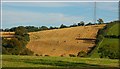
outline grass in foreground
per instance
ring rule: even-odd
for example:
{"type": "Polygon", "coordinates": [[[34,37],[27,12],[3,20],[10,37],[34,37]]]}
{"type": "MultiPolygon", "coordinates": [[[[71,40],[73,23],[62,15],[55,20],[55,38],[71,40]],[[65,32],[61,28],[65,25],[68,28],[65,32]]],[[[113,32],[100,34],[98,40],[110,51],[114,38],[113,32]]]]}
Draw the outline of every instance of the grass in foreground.
{"type": "Polygon", "coordinates": [[[35,68],[39,69],[37,68],[42,69],[62,69],[60,68],[65,69],[115,69],[119,68],[118,60],[105,59],[95,58],[86,58],[70,57],[48,57],[32,56],[23,56],[7,55],[2,55],[2,65],[4,69],[6,68],[6,69],[10,68],[21,69],[21,67],[27,69],[25,68],[32,69],[30,68],[35,69],[35,68]]]}

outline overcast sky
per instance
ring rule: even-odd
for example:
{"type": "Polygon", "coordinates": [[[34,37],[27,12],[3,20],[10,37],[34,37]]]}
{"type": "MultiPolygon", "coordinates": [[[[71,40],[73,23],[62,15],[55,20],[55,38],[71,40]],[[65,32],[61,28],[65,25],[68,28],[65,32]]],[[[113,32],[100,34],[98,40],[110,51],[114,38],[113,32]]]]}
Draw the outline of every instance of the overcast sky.
{"type": "MultiPolygon", "coordinates": [[[[85,23],[92,22],[93,22],[94,17],[93,12],[94,14],[94,3],[92,2],[72,2],[74,3],[66,2],[53,2],[55,3],[49,2],[3,2],[2,5],[2,28],[10,28],[16,26],[22,25],[23,26],[33,25],[34,26],[42,26],[44,25],[49,27],[50,26],[60,26],[62,24],[69,25],[80,22],[80,21],[84,21],[85,23]]],[[[118,18],[118,2],[98,2],[96,8],[97,6],[97,19],[100,18],[101,18],[106,22],[107,22],[119,19],[118,18]]]]}

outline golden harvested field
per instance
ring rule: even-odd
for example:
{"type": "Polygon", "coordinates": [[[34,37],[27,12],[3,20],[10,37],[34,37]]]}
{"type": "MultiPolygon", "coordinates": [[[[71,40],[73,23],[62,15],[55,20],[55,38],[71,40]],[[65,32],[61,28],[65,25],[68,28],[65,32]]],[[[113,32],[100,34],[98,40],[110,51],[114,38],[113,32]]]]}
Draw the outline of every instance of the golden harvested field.
{"type": "Polygon", "coordinates": [[[15,35],[15,32],[0,32],[1,33],[0,37],[10,38],[15,37],[14,33],[15,35]]]}
{"type": "Polygon", "coordinates": [[[89,48],[94,46],[95,45],[94,41],[86,40],[78,40],[75,38],[88,38],[95,39],[97,34],[98,30],[104,27],[105,25],[106,24],[102,24],[100,25],[84,26],[75,27],[67,28],[60,29],[48,30],[36,32],[32,32],[28,34],[30,34],[30,41],[27,45],[27,49],[28,48],[34,52],[36,54],[42,55],[45,56],[43,55],[56,56],[69,56],[69,54],[71,54],[78,55],[76,54],[82,50],[86,51],[86,53],[89,49],[89,48]]]}

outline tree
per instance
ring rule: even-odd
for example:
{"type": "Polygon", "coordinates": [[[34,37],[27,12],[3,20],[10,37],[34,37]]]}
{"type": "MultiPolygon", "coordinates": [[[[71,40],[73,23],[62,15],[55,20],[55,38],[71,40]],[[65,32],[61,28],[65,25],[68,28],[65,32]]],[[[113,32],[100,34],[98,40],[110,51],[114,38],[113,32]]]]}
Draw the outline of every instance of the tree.
{"type": "Polygon", "coordinates": [[[66,26],[62,24],[61,24],[60,28],[67,28],[67,26],[66,26]]]}
{"type": "Polygon", "coordinates": [[[20,41],[21,41],[22,46],[25,47],[28,41],[30,40],[28,32],[26,28],[22,26],[20,26],[16,28],[15,32],[16,38],[20,41]]]}
{"type": "Polygon", "coordinates": [[[10,31],[9,28],[7,28],[3,31],[8,32],[10,31]]]}
{"type": "Polygon", "coordinates": [[[54,27],[50,26],[49,30],[50,29],[54,29],[54,27]]]}
{"type": "Polygon", "coordinates": [[[13,32],[16,30],[16,27],[13,27],[9,29],[12,33],[13,32]]]}
{"type": "Polygon", "coordinates": [[[48,30],[48,27],[45,26],[41,26],[40,29],[43,30],[48,30]]]}
{"type": "Polygon", "coordinates": [[[98,21],[98,24],[100,24],[104,23],[103,19],[100,18],[96,21],[98,21]]]}
{"type": "Polygon", "coordinates": [[[86,25],[86,26],[91,25],[93,24],[90,22],[87,24],[86,25]]]}
{"type": "Polygon", "coordinates": [[[22,36],[27,34],[28,32],[26,28],[22,26],[18,26],[20,27],[17,27],[15,31],[15,35],[17,35],[22,36]]]}
{"type": "Polygon", "coordinates": [[[39,31],[39,28],[38,27],[30,26],[26,26],[25,28],[29,31],[27,32],[32,32],[39,31]]]}
{"type": "Polygon", "coordinates": [[[22,26],[18,26],[20,27],[16,27],[15,31],[15,35],[16,37],[15,38],[7,39],[3,38],[2,41],[3,39],[2,43],[3,51],[1,51],[5,54],[9,54],[16,55],[23,53],[24,50],[26,54],[27,52],[28,56],[30,52],[30,55],[33,54],[30,50],[26,49],[26,45],[28,42],[29,41],[30,41],[29,35],[26,28],[22,26]],[[3,52],[4,51],[6,52],[3,52]]]}
{"type": "Polygon", "coordinates": [[[85,23],[82,21],[79,23],[78,22],[78,26],[84,26],[85,23]]]}
{"type": "Polygon", "coordinates": [[[3,49],[2,53],[5,54],[11,54],[9,53],[16,55],[17,55],[21,52],[19,51],[22,50],[22,46],[20,41],[16,38],[13,38],[9,40],[5,39],[3,39],[2,44],[3,49]],[[4,53],[4,51],[5,51],[5,52],[4,53]]]}
{"type": "Polygon", "coordinates": [[[70,27],[76,27],[77,26],[75,22],[72,26],[71,24],[70,27]]]}

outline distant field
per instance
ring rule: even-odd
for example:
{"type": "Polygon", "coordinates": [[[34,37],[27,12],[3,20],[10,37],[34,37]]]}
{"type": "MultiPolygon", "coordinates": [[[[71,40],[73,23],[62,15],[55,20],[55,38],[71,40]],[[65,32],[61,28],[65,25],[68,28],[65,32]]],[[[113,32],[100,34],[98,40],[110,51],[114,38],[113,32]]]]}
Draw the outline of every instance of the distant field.
{"type": "Polygon", "coordinates": [[[69,54],[71,54],[78,55],[76,54],[82,50],[86,51],[86,53],[89,49],[89,48],[94,46],[95,45],[94,41],[82,40],[78,40],[75,38],[86,38],[95,39],[97,34],[98,30],[104,27],[106,25],[104,24],[100,24],[102,25],[98,25],[84,26],[74,27],[68,28],[58,29],[50,30],[35,32],[29,33],[30,35],[30,41],[27,46],[27,48],[31,49],[34,53],[41,55],[58,56],[69,56],[69,54]]]}
{"type": "MultiPolygon", "coordinates": [[[[14,69],[19,69],[17,68],[22,69],[19,67],[28,67],[28,69],[33,68],[33,69],[37,68],[42,69],[61,69],[59,68],[66,69],[118,69],[119,66],[118,61],[118,60],[105,59],[95,58],[87,58],[71,57],[48,57],[32,56],[23,56],[7,55],[2,55],[2,66],[3,68],[7,67],[17,67],[14,69]]],[[[5,68],[8,69],[9,69],[9,68],[5,68]]],[[[14,68],[11,68],[12,69],[14,68]]]]}
{"type": "Polygon", "coordinates": [[[107,35],[117,35],[118,37],[119,33],[119,25],[120,27],[119,23],[117,23],[111,27],[107,33],[107,35]]]}
{"type": "Polygon", "coordinates": [[[14,34],[16,33],[13,32],[0,32],[1,33],[0,37],[8,38],[12,38],[16,36],[14,34]]]}

